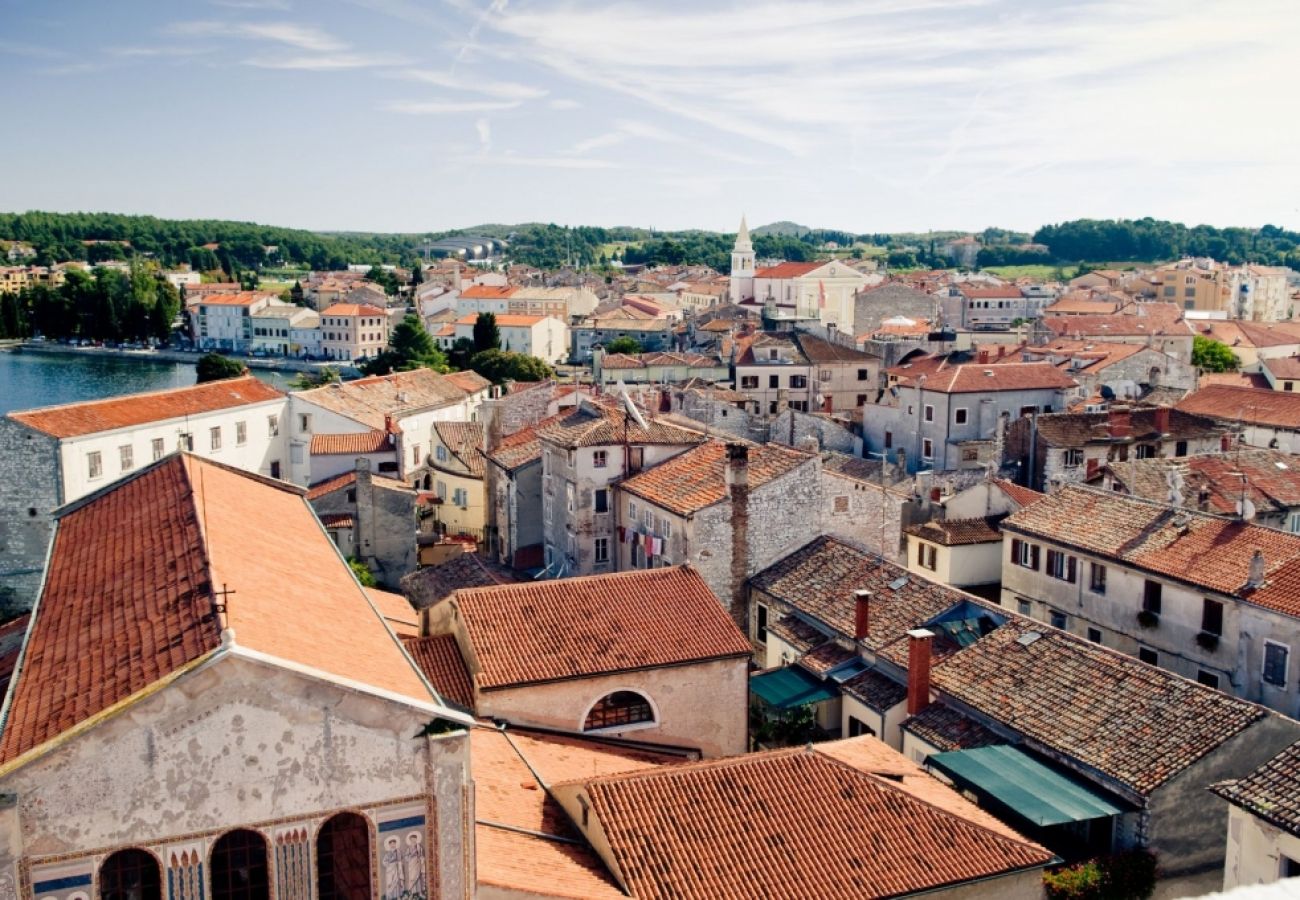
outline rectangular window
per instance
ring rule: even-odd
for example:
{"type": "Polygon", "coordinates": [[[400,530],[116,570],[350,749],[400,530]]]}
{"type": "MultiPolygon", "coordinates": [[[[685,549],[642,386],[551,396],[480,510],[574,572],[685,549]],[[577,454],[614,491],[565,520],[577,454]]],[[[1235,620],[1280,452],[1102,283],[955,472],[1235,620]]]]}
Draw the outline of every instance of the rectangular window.
{"type": "Polygon", "coordinates": [[[421,444],[415,444],[412,448],[412,466],[417,467],[421,464],[421,444]]]}
{"type": "Polygon", "coordinates": [[[1089,627],[1087,630],[1087,637],[1089,641],[1100,645],[1103,641],[1103,636],[1100,629],[1093,627],[1089,627]]]}
{"type": "Polygon", "coordinates": [[[635,525],[637,518],[637,504],[633,501],[629,501],[628,506],[628,517],[630,522],[635,525]]]}
{"type": "Polygon", "coordinates": [[[1217,636],[1222,635],[1224,607],[1223,603],[1207,598],[1203,598],[1203,605],[1201,630],[1206,633],[1217,636]]]}
{"type": "Polygon", "coordinates": [[[102,464],[102,456],[100,451],[92,451],[87,454],[88,478],[93,479],[101,477],[103,473],[102,464]]]}
{"type": "Polygon", "coordinates": [[[268,435],[271,437],[275,437],[279,435],[279,427],[278,416],[272,415],[268,417],[268,435]]]}
{"type": "Polygon", "coordinates": [[[960,425],[967,424],[968,420],[968,408],[957,408],[954,412],[954,424],[960,425]]]}
{"type": "Polygon", "coordinates": [[[643,525],[646,531],[651,531],[653,527],[653,523],[654,517],[650,509],[645,509],[643,515],[643,525]]]}
{"type": "Polygon", "coordinates": [[[741,389],[758,389],[758,376],[741,376],[741,389]]]}
{"type": "Polygon", "coordinates": [[[1032,569],[1036,571],[1039,567],[1040,551],[1039,546],[1017,539],[1013,539],[1011,547],[1013,564],[1032,569]]]}
{"type": "Polygon", "coordinates": [[[597,489],[594,493],[594,510],[598,513],[604,513],[608,512],[608,495],[609,493],[607,489],[597,489]]]}
{"type": "Polygon", "coordinates": [[[221,428],[219,426],[210,428],[210,449],[214,451],[221,449],[222,441],[221,428]]]}
{"type": "Polygon", "coordinates": [[[1144,663],[1154,666],[1158,665],[1158,653],[1152,649],[1140,646],[1138,654],[1139,659],[1144,663]]]}
{"type": "Polygon", "coordinates": [[[1028,617],[1032,616],[1032,602],[1025,599],[1018,599],[1017,604],[1017,611],[1022,615],[1028,617]]]}
{"type": "Polygon", "coordinates": [[[1202,685],[1216,689],[1219,689],[1220,680],[1217,674],[1199,668],[1197,675],[1197,682],[1202,685]]]}
{"type": "Polygon", "coordinates": [[[926,543],[918,542],[917,549],[917,564],[923,568],[933,571],[937,570],[937,550],[935,546],[926,543]]]}
{"type": "Polygon", "coordinates": [[[660,536],[666,539],[670,538],[672,533],[672,522],[666,518],[662,518],[659,523],[661,530],[660,536]]]}
{"type": "Polygon", "coordinates": [[[1153,581],[1147,580],[1144,585],[1143,604],[1143,611],[1156,615],[1161,614],[1162,594],[1162,584],[1153,581]]]}
{"type": "Polygon", "coordinates": [[[883,442],[884,449],[892,449],[893,443],[893,438],[892,431],[884,431],[884,444],[883,442]]]}
{"type": "Polygon", "coordinates": [[[1104,595],[1106,592],[1106,567],[1098,563],[1094,562],[1090,564],[1090,574],[1089,589],[1094,593],[1104,595]]]}
{"type": "Polygon", "coordinates": [[[1150,459],[1158,456],[1158,450],[1155,445],[1147,444],[1142,444],[1137,446],[1136,451],[1136,455],[1137,459],[1150,459]]]}
{"type": "Polygon", "coordinates": [[[934,409],[933,405],[927,404],[924,407],[924,421],[929,422],[934,422],[934,409]]]}
{"type": "Polygon", "coordinates": [[[1075,468],[1081,466],[1084,460],[1084,454],[1082,449],[1068,449],[1064,451],[1064,466],[1068,468],[1075,468]]]}
{"type": "Polygon", "coordinates": [[[151,443],[152,459],[155,461],[161,458],[165,453],[165,443],[163,438],[154,438],[151,443]]]}
{"type": "Polygon", "coordinates": [[[594,561],[597,563],[607,563],[609,560],[609,538],[596,538],[594,542],[594,561]]]}
{"type": "Polygon", "coordinates": [[[922,444],[922,458],[929,460],[933,459],[933,441],[929,438],[924,438],[922,444]]]}
{"type": "Polygon", "coordinates": [[[437,461],[444,462],[447,460],[447,451],[446,447],[442,445],[438,445],[435,450],[435,456],[437,461]]]}
{"type": "Polygon", "coordinates": [[[595,468],[603,468],[607,467],[608,461],[607,450],[597,450],[593,452],[593,464],[595,468]]]}
{"type": "Polygon", "coordinates": [[[311,430],[311,414],[299,414],[299,433],[309,433],[311,430]]]}
{"type": "Polygon", "coordinates": [[[178,437],[177,445],[179,450],[193,451],[193,435],[190,433],[180,433],[178,437]]]}
{"type": "Polygon", "coordinates": [[[831,370],[823,369],[819,371],[819,380],[822,382],[828,382],[832,380],[832,374],[831,370]]]}
{"type": "Polygon", "coordinates": [[[807,387],[807,377],[802,375],[790,375],[790,388],[795,389],[803,389],[807,387]]]}
{"type": "Polygon", "coordinates": [[[849,727],[848,730],[848,737],[856,737],[864,735],[875,736],[875,731],[863,722],[855,717],[849,716],[848,723],[849,727]]]}
{"type": "Polygon", "coordinates": [[[1063,630],[1068,629],[1068,617],[1064,613],[1054,610],[1050,611],[1050,623],[1052,627],[1063,630]]]}
{"type": "Polygon", "coordinates": [[[281,462],[278,460],[272,460],[270,463],[270,477],[274,479],[279,479],[281,476],[281,462]]]}
{"type": "Polygon", "coordinates": [[[869,369],[857,369],[857,381],[869,381],[869,369]]]}
{"type": "Polygon", "coordinates": [[[1279,874],[1282,879],[1300,877],[1300,862],[1284,855],[1280,856],[1279,874]]]}
{"type": "Polygon", "coordinates": [[[1265,640],[1262,678],[1265,683],[1277,686],[1285,686],[1287,682],[1287,674],[1289,651],[1289,646],[1265,640]]]}
{"type": "Polygon", "coordinates": [[[855,406],[860,407],[864,406],[867,401],[867,395],[863,394],[857,394],[855,400],[855,406]]]}
{"type": "Polygon", "coordinates": [[[1056,579],[1074,583],[1076,579],[1076,558],[1062,552],[1048,549],[1047,556],[1046,574],[1056,579]]]}
{"type": "Polygon", "coordinates": [[[1175,457],[1181,457],[1188,455],[1188,442],[1185,440],[1176,441],[1175,448],[1175,457]]]}
{"type": "Polygon", "coordinates": [[[119,446],[120,470],[124,472],[130,471],[133,467],[133,446],[129,444],[119,446]]]}
{"type": "Polygon", "coordinates": [[[779,388],[779,375],[769,375],[769,388],[774,389],[779,388]]]}
{"type": "Polygon", "coordinates": [[[247,439],[247,426],[245,421],[238,421],[235,423],[236,433],[236,446],[245,446],[247,439]]]}

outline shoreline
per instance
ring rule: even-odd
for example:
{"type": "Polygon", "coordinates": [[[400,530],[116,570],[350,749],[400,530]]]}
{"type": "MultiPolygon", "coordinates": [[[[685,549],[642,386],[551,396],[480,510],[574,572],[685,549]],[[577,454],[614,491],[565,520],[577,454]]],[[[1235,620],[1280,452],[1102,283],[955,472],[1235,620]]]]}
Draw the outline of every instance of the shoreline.
{"type": "MultiPolygon", "coordinates": [[[[2,341],[0,345],[0,351],[30,352],[51,355],[88,356],[170,363],[195,364],[203,354],[170,349],[154,350],[136,350],[102,347],[77,347],[55,343],[35,343],[28,341],[2,341]]],[[[355,368],[326,361],[294,360],[270,357],[233,356],[229,357],[252,369],[297,373],[318,371],[326,367],[334,367],[344,374],[355,368]]]]}

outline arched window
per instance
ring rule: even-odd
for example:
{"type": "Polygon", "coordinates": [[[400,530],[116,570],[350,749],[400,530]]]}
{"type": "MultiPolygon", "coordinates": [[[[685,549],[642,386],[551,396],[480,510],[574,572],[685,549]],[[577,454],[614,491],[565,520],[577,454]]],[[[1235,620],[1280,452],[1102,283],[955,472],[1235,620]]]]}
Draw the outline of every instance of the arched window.
{"type": "Polygon", "coordinates": [[[143,850],[131,848],[113,853],[101,865],[99,873],[99,897],[103,900],[161,900],[161,876],[159,864],[151,854],[143,850]]]}
{"type": "Polygon", "coordinates": [[[345,812],[335,815],[322,826],[317,838],[317,878],[319,900],[367,900],[371,895],[371,852],[369,827],[365,818],[358,814],[345,812]]]}
{"type": "Polygon", "coordinates": [[[602,698],[590,709],[583,726],[584,731],[610,728],[654,721],[654,712],[648,699],[639,693],[632,691],[616,691],[602,698]]]}
{"type": "Polygon", "coordinates": [[[269,900],[268,853],[266,841],[259,833],[241,828],[223,835],[213,847],[210,864],[211,900],[269,900]]]}

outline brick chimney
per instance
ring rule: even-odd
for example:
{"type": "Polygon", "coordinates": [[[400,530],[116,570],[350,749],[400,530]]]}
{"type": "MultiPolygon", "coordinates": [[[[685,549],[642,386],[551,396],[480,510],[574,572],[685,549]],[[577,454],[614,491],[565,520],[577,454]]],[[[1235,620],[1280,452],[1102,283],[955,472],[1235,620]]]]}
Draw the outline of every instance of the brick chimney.
{"type": "Polygon", "coordinates": [[[922,628],[907,631],[909,641],[908,660],[907,711],[909,715],[915,715],[927,708],[930,703],[931,642],[934,632],[922,628]]]}
{"type": "Polygon", "coordinates": [[[854,640],[859,641],[865,640],[869,634],[869,606],[872,592],[867,590],[854,590],[855,613],[854,640]]]}
{"type": "Polygon", "coordinates": [[[746,626],[748,617],[744,593],[744,584],[747,576],[748,550],[749,446],[739,443],[728,443],[725,448],[726,456],[725,478],[729,493],[731,509],[731,521],[730,600],[733,619],[744,633],[748,633],[746,626]]]}
{"type": "Polygon", "coordinates": [[[989,351],[985,348],[978,349],[977,360],[978,364],[987,364],[989,361],[989,351]]]}
{"type": "Polygon", "coordinates": [[[1154,423],[1155,429],[1159,434],[1164,435],[1170,434],[1170,428],[1171,410],[1169,407],[1161,406],[1154,409],[1154,423]]]}
{"type": "Polygon", "coordinates": [[[1132,425],[1131,410],[1126,406],[1116,407],[1112,406],[1108,411],[1107,432],[1109,437],[1113,439],[1126,439],[1132,436],[1132,425]]]}

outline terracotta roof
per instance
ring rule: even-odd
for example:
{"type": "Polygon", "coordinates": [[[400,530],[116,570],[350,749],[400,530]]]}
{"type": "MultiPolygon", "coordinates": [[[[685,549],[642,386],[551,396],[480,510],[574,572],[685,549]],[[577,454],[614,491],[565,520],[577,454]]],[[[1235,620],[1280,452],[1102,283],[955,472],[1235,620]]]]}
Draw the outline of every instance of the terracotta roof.
{"type": "Polygon", "coordinates": [[[832,641],[828,641],[802,654],[795,664],[820,677],[830,670],[841,664],[858,657],[857,652],[832,641]]]}
{"type": "Polygon", "coordinates": [[[485,474],[485,459],[481,450],[483,443],[483,425],[477,422],[443,422],[439,421],[432,424],[442,444],[468,471],[470,476],[482,479],[485,474]]]}
{"type": "Polygon", "coordinates": [[[454,635],[435,635],[426,637],[413,637],[404,639],[406,649],[429,681],[443,698],[468,710],[474,710],[474,698],[469,676],[454,635]]]}
{"type": "Polygon", "coordinates": [[[824,630],[820,629],[795,615],[787,614],[768,624],[768,631],[799,652],[805,652],[826,641],[830,635],[824,630]]]}
{"type": "Polygon", "coordinates": [[[904,637],[905,633],[971,597],[958,590],[911,574],[904,568],[831,536],[821,536],[753,577],[750,584],[845,636],[855,633],[855,590],[872,591],[869,609],[869,632],[862,644],[872,650],[877,650],[904,637]]]}
{"type": "Polygon", "coordinates": [[[902,385],[914,386],[919,375],[926,374],[923,390],[944,393],[973,393],[1033,390],[1064,390],[1077,387],[1076,381],[1049,363],[1040,362],[1030,363],[1001,362],[984,364],[964,362],[950,365],[945,360],[936,365],[907,364],[889,369],[888,374],[898,376],[902,385]]]}
{"type": "Polygon", "coordinates": [[[462,379],[440,374],[430,369],[423,368],[389,375],[367,377],[345,382],[335,382],[319,388],[295,392],[295,397],[332,411],[377,430],[386,430],[386,416],[398,418],[418,411],[448,406],[462,402],[475,391],[469,390],[462,379]]]}
{"type": "Polygon", "coordinates": [[[813,364],[832,364],[839,363],[860,364],[870,362],[880,362],[880,358],[873,354],[840,344],[831,342],[807,333],[795,332],[795,338],[806,359],[813,364]]]}
{"type": "Polygon", "coordinates": [[[1292,322],[1258,323],[1235,320],[1206,320],[1195,323],[1197,332],[1233,347],[1241,346],[1256,348],[1263,348],[1294,345],[1300,345],[1300,323],[1292,322]]]}
{"type": "Polygon", "coordinates": [[[1224,432],[1223,426],[1211,418],[1192,414],[1179,408],[1168,410],[1168,433],[1157,428],[1157,408],[1145,406],[1131,408],[1128,413],[1132,436],[1116,439],[1109,435],[1110,412],[1056,413],[1044,414],[1037,417],[1037,430],[1041,440],[1051,447],[1058,448],[1082,447],[1091,443],[1130,443],[1138,441],[1158,439],[1195,439],[1216,438],[1224,432]]]}
{"type": "Polygon", "coordinates": [[[257,302],[270,299],[276,299],[278,295],[268,292],[244,291],[230,292],[209,293],[198,302],[205,306],[250,306],[257,302]]]}
{"type": "Polygon", "coordinates": [[[535,428],[540,439],[567,448],[623,444],[624,440],[633,445],[694,445],[705,441],[704,435],[657,420],[649,415],[645,415],[649,429],[643,429],[629,418],[621,408],[584,401],[570,410],[538,424],[535,428]]]}
{"type": "Polygon", "coordinates": [[[419,616],[403,595],[381,589],[366,587],[365,592],[390,629],[401,639],[418,636],[419,628],[419,616]]]}
{"type": "Polygon", "coordinates": [[[884,713],[906,700],[907,691],[906,686],[873,668],[869,668],[839,685],[842,691],[877,712],[884,713]]]}
{"type": "Polygon", "coordinates": [[[321,311],[320,315],[325,316],[348,317],[382,317],[387,315],[386,310],[367,304],[343,303],[336,303],[321,311]]]}
{"type": "Polygon", "coordinates": [[[464,289],[461,293],[461,297],[468,299],[499,299],[508,298],[518,291],[518,287],[508,285],[502,286],[495,286],[474,284],[464,289]]]}
{"type": "Polygon", "coordinates": [[[444,377],[447,381],[469,394],[474,394],[489,389],[492,385],[491,381],[471,370],[464,370],[448,373],[444,377]]]}
{"type": "Polygon", "coordinates": [[[284,399],[285,394],[254,377],[245,375],[191,386],[9,413],[9,418],[36,430],[60,438],[68,438],[262,403],[284,399]]]}
{"type": "Polygon", "coordinates": [[[970,646],[934,665],[931,683],[944,694],[1031,740],[1092,768],[1145,796],[1268,713],[1264,709],[1067,633],[1018,617],[1008,617],[1008,621],[970,646]],[[1038,639],[1022,641],[1032,632],[1038,639]]]}
{"type": "Polygon", "coordinates": [[[1178,308],[1169,304],[1152,304],[1142,304],[1140,316],[1127,314],[1046,316],[1039,320],[1045,329],[1059,336],[1091,336],[1095,337],[1114,336],[1128,337],[1153,335],[1165,335],[1191,338],[1193,330],[1178,308]]]}
{"type": "MultiPolygon", "coordinates": [[[[495,323],[501,327],[530,327],[549,317],[543,315],[533,315],[500,313],[495,315],[495,323]]],[[[476,313],[464,316],[456,320],[455,324],[459,326],[471,326],[475,324],[480,314],[476,313]]]]}
{"type": "Polygon", "coordinates": [[[1135,496],[1157,502],[1167,502],[1169,491],[1169,472],[1177,471],[1184,480],[1182,491],[1185,506],[1196,509],[1201,491],[1207,494],[1207,511],[1223,515],[1234,515],[1243,490],[1260,513],[1280,513],[1300,505],[1300,458],[1275,450],[1240,448],[1229,454],[1220,453],[1173,458],[1155,458],[1129,461],[1105,466],[1113,479],[1135,496]]]}
{"type": "Polygon", "coordinates": [[[1222,419],[1285,429],[1300,429],[1300,404],[1294,394],[1287,392],[1220,385],[1210,385],[1190,394],[1177,404],[1176,409],[1183,411],[1222,419]]]}
{"type": "MultiPolygon", "coordinates": [[[[306,491],[305,495],[307,500],[312,501],[345,487],[352,485],[356,480],[356,471],[352,470],[323,480],[312,484],[306,491]]],[[[372,474],[371,478],[373,485],[389,490],[413,491],[410,487],[403,482],[385,477],[372,474]]]]}
{"type": "Polygon", "coordinates": [[[1028,506],[1046,495],[1027,487],[1019,485],[1005,479],[994,479],[992,483],[997,487],[1020,507],[1028,506]]]}
{"type": "Polygon", "coordinates": [[[501,439],[494,450],[487,457],[509,472],[541,459],[541,443],[537,436],[536,425],[531,425],[501,439]]]}
{"type": "Polygon", "coordinates": [[[0,745],[0,759],[8,761],[136,693],[220,645],[223,626],[232,630],[238,645],[323,672],[428,702],[433,699],[423,680],[371,605],[296,487],[240,472],[188,454],[174,454],[60,511],[45,582],[0,745]],[[226,590],[224,624],[216,613],[217,589],[226,590]]]}
{"type": "Polygon", "coordinates": [[[31,618],[31,613],[26,613],[0,626],[0,696],[6,691],[17,663],[31,618]]]}
{"type": "Polygon", "coordinates": [[[944,546],[956,546],[989,543],[1001,543],[1001,533],[997,526],[1003,517],[999,516],[958,520],[935,520],[907,527],[905,533],[944,546]]]}
{"type": "Polygon", "coordinates": [[[933,778],[908,770],[901,783],[874,773],[875,760],[859,761],[850,748],[821,746],[780,750],[583,780],[579,786],[589,800],[627,893],[639,898],[789,898],[854,896],[891,897],[1045,866],[1054,856],[1039,846],[999,828],[952,791],[914,782],[933,778]]]}
{"type": "Polygon", "coordinates": [[[1243,778],[1214,785],[1211,789],[1217,795],[1255,816],[1294,836],[1300,836],[1300,742],[1294,744],[1250,774],[1243,778]]]}
{"type": "Polygon", "coordinates": [[[454,597],[472,652],[476,688],[483,690],[749,655],[751,647],[695,569],[677,567],[458,590],[454,597]]]}
{"type": "Polygon", "coordinates": [[[692,368],[726,368],[725,364],[718,358],[695,353],[660,352],[634,354],[608,354],[601,359],[601,369],[619,369],[638,370],[653,366],[680,366],[692,368]]]}
{"type": "Polygon", "coordinates": [[[1213,385],[1225,385],[1266,390],[1272,390],[1272,387],[1266,376],[1259,372],[1247,373],[1237,371],[1217,373],[1204,372],[1199,375],[1197,382],[1197,388],[1203,388],[1213,385]]]}
{"type": "Polygon", "coordinates": [[[393,446],[389,443],[387,435],[383,431],[375,429],[367,432],[342,434],[313,434],[310,445],[310,454],[315,455],[358,455],[393,451],[393,446]]]}
{"type": "Polygon", "coordinates": [[[803,276],[827,264],[828,260],[809,262],[784,262],[773,266],[757,269],[754,278],[779,279],[789,279],[803,276]]]}
{"type": "Polygon", "coordinates": [[[920,712],[904,720],[900,727],[934,747],[940,752],[968,749],[1008,743],[991,730],[942,702],[932,703],[920,712]]]}
{"type": "MultiPolygon", "coordinates": [[[[711,440],[632,477],[622,483],[621,489],[658,506],[680,515],[689,515],[727,499],[729,495],[726,479],[726,444],[716,440],[711,440]]],[[[775,443],[749,447],[749,486],[752,491],[778,479],[815,458],[807,454],[775,443]]]]}
{"type": "Polygon", "coordinates": [[[824,473],[838,476],[862,482],[879,483],[881,479],[881,462],[832,451],[826,451],[821,454],[822,460],[822,469],[824,473]]]}
{"type": "Polygon", "coordinates": [[[460,589],[516,583],[519,579],[513,571],[475,553],[466,552],[438,565],[422,567],[400,579],[402,590],[416,609],[424,609],[436,604],[460,589]]]}
{"type": "Polygon", "coordinates": [[[1189,510],[1175,508],[1110,491],[1067,485],[1007,518],[1002,525],[1004,532],[1039,537],[1122,562],[1129,567],[1237,598],[1300,619],[1300,586],[1292,582],[1300,575],[1300,535],[1189,510]],[[1265,558],[1266,585],[1258,589],[1247,588],[1251,558],[1259,550],[1265,558]]]}
{"type": "Polygon", "coordinates": [[[328,529],[346,528],[350,529],[355,527],[355,521],[353,515],[349,513],[325,513],[318,516],[322,524],[328,529]]]}

